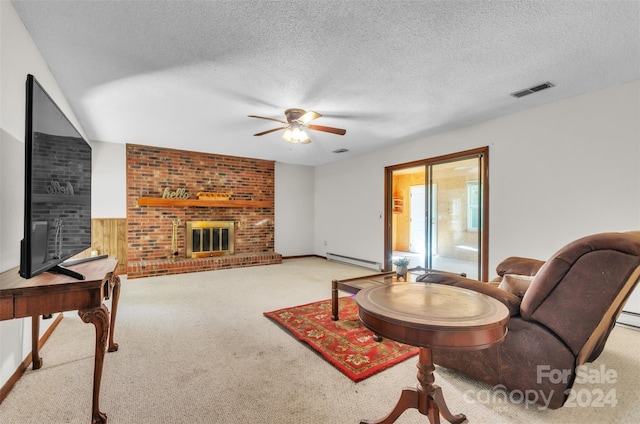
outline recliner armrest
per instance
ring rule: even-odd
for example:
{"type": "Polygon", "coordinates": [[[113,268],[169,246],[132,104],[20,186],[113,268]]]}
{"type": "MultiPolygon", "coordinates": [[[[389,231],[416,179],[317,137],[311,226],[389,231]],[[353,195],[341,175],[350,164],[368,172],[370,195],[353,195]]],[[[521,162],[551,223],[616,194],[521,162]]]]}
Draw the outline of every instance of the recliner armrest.
{"type": "Polygon", "coordinates": [[[506,274],[511,274],[532,276],[536,275],[540,268],[544,265],[545,261],[534,259],[519,257],[509,257],[500,262],[496,268],[496,271],[499,276],[503,276],[506,274]]]}
{"type": "Polygon", "coordinates": [[[509,310],[510,316],[515,316],[520,314],[520,307],[521,299],[511,293],[502,290],[490,284],[467,278],[453,273],[440,272],[438,273],[428,273],[420,276],[415,280],[419,282],[442,284],[463,288],[487,295],[503,303],[509,310]]]}

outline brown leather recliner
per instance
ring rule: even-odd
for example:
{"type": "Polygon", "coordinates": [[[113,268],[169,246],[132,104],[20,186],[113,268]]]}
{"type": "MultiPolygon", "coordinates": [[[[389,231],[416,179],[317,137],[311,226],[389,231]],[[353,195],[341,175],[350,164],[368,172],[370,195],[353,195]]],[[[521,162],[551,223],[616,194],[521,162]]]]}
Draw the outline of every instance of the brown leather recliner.
{"type": "Polygon", "coordinates": [[[516,257],[508,258],[496,267],[500,276],[511,274],[535,275],[522,299],[489,283],[468,279],[455,274],[424,274],[418,281],[453,285],[477,291],[501,300],[511,310],[508,332],[503,342],[484,350],[468,351],[433,349],[433,361],[438,365],[457,371],[494,386],[501,385],[508,391],[518,391],[530,401],[555,410],[563,405],[575,380],[577,367],[598,357],[602,351],[609,335],[626,301],[640,279],[640,231],[621,233],[606,233],[591,235],[575,241],[562,248],[546,262],[516,257]]]}

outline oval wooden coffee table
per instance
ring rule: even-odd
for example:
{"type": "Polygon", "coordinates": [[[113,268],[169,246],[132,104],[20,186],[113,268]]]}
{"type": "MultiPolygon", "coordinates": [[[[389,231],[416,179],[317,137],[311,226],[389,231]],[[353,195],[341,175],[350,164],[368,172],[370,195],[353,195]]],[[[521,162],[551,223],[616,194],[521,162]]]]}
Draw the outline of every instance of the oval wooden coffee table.
{"type": "Polygon", "coordinates": [[[407,409],[416,408],[422,415],[427,415],[431,424],[440,423],[440,414],[451,423],[462,423],[466,418],[463,414],[453,415],[447,407],[440,387],[434,384],[433,365],[431,348],[478,350],[486,348],[503,340],[507,333],[506,325],[509,319],[509,313],[507,307],[497,300],[485,295],[469,290],[451,286],[425,283],[409,283],[378,286],[361,290],[355,297],[359,307],[359,317],[363,324],[375,333],[387,338],[420,348],[417,375],[418,383],[417,388],[404,388],[396,407],[385,417],[378,420],[362,420],[360,424],[391,424],[407,409]]]}

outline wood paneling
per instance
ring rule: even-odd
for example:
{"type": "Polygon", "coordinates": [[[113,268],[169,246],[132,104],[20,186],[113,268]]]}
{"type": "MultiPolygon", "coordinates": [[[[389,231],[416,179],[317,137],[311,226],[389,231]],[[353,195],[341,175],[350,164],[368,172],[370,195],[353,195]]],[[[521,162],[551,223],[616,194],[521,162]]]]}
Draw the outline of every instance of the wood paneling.
{"type": "Polygon", "coordinates": [[[77,255],[71,259],[83,258],[91,256],[91,251],[96,251],[100,255],[105,254],[118,259],[118,265],[116,269],[116,274],[125,274],[127,271],[127,239],[126,218],[104,218],[100,219],[92,219],[92,247],[77,255]]]}
{"type": "Polygon", "coordinates": [[[118,266],[116,270],[117,275],[126,273],[127,265],[127,250],[126,227],[126,218],[111,218],[109,219],[92,219],[92,250],[97,250],[99,254],[107,254],[118,259],[118,266]]]}

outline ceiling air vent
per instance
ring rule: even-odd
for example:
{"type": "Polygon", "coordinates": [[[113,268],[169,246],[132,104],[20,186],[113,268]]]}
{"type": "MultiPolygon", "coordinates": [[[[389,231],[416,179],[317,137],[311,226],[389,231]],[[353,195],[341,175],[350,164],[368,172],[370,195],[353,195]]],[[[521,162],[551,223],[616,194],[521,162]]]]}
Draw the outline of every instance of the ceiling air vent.
{"type": "Polygon", "coordinates": [[[532,94],[539,91],[550,88],[555,86],[553,84],[549,82],[545,82],[545,83],[538,85],[534,87],[511,93],[511,96],[518,98],[523,97],[527,95],[532,94]]]}
{"type": "Polygon", "coordinates": [[[332,152],[334,153],[341,153],[348,152],[348,149],[342,148],[338,149],[337,149],[332,152]]]}

